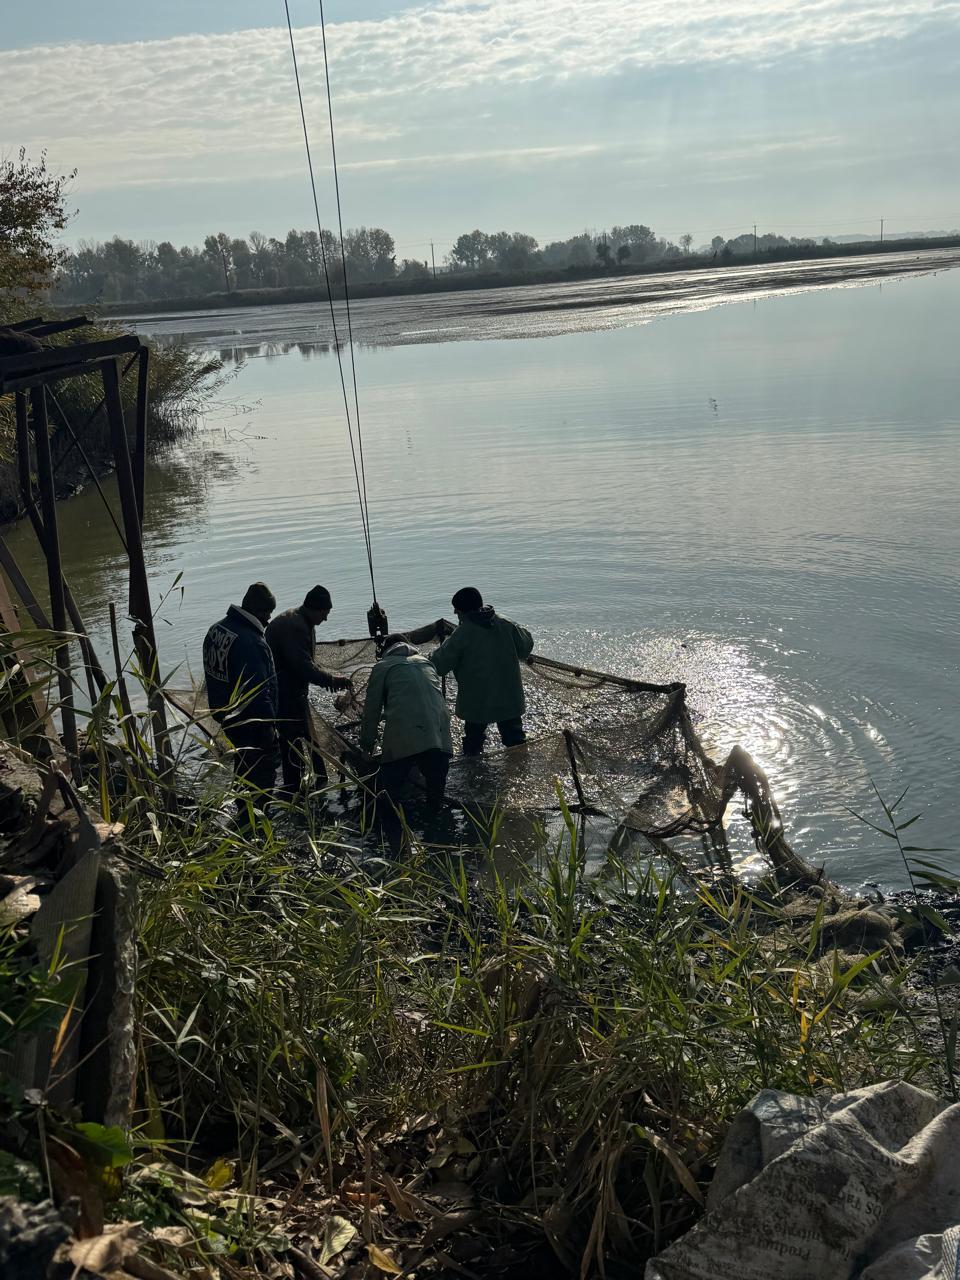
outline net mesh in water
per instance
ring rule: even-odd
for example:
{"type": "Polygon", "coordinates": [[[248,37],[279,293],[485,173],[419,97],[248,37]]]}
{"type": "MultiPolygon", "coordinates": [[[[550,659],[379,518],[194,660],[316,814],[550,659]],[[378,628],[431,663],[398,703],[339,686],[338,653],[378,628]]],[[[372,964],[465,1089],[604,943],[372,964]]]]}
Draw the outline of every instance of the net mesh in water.
{"type": "MultiPolygon", "coordinates": [[[[710,759],[698,736],[686,705],[684,684],[652,684],[578,667],[535,655],[522,664],[527,706],[524,721],[528,740],[520,746],[502,749],[494,731],[482,756],[467,758],[455,753],[449,775],[446,797],[472,815],[500,812],[534,817],[559,813],[561,796],[569,811],[600,820],[613,838],[646,837],[665,853],[674,854],[666,840],[689,832],[707,841],[720,863],[727,864],[723,819],[732,798],[740,794],[757,848],[769,859],[780,882],[814,884],[833,889],[823,875],[797,855],[786,839],[778,809],[765,776],[746,751],[736,746],[722,764],[710,759]]],[[[375,641],[369,638],[318,643],[316,663],[332,674],[351,678],[350,694],[313,690],[313,734],[316,747],[341,777],[357,777],[367,771],[358,765],[359,720],[369,677],[377,658],[375,641]]],[[[218,734],[199,689],[166,694],[172,703],[214,738],[218,734]]],[[[444,694],[453,713],[457,682],[450,676],[443,678],[444,694]]],[[[456,753],[462,741],[462,723],[453,715],[452,723],[456,753]]],[[[426,657],[437,645],[434,639],[416,646],[426,657]]]]}
{"type": "MultiPolygon", "coordinates": [[[[683,685],[654,685],[570,666],[534,655],[522,665],[527,707],[524,719],[528,742],[519,747],[502,749],[492,726],[485,753],[468,759],[455,754],[448,782],[447,796],[467,807],[546,811],[559,808],[557,786],[571,809],[599,813],[631,829],[660,836],[715,826],[724,812],[717,768],[707,757],[694,730],[685,703],[683,685]]],[[[318,643],[317,662],[327,671],[352,679],[353,690],[336,711],[332,697],[320,695],[315,733],[321,749],[333,759],[356,745],[359,716],[368,678],[377,657],[373,640],[318,643]]],[[[450,675],[443,680],[445,693],[452,712],[456,697],[456,681],[450,675]]],[[[463,724],[453,717],[455,748],[459,748],[463,724]]],[[[437,642],[417,646],[427,656],[437,642]]]]}

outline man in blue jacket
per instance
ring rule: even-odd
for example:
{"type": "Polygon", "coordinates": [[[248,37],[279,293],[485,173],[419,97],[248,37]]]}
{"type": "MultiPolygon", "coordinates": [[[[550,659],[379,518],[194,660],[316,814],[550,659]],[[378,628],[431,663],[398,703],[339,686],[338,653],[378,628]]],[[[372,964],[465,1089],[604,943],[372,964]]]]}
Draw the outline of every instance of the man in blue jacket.
{"type": "Polygon", "coordinates": [[[441,676],[453,672],[457,682],[456,714],[464,721],[463,755],[479,755],[482,751],[488,725],[495,723],[504,746],[515,746],[525,741],[523,722],[525,699],[520,663],[532,653],[534,642],[529,631],[496,613],[490,605],[485,606],[477,588],[465,587],[453,595],[452,606],[458,618],[458,627],[431,655],[432,664],[441,676]]]}
{"type": "Polygon", "coordinates": [[[248,587],[240,606],[231,605],[225,617],[209,628],[203,644],[203,659],[208,706],[236,750],[234,769],[235,781],[256,793],[272,793],[280,761],[276,725],[277,709],[277,684],[272,653],[265,639],[265,628],[276,605],[275,596],[263,582],[257,582],[248,587]]]}

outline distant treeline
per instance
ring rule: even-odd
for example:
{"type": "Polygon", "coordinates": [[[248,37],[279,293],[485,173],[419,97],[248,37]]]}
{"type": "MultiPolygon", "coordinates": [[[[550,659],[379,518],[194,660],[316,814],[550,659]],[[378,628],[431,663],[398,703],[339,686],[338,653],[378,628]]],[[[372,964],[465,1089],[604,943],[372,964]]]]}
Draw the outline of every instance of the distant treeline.
{"type": "Polygon", "coordinates": [[[343,297],[343,257],[351,296],[370,297],[555,282],[573,278],[611,274],[641,274],[756,262],[780,261],[955,246],[959,236],[848,243],[749,233],[728,240],[716,235],[709,244],[693,249],[691,236],[681,236],[679,245],[656,236],[648,227],[633,224],[597,234],[586,232],[539,247],[535,239],[522,233],[466,233],[459,237],[435,276],[431,264],[405,258],[397,265],[392,237],[381,228],[361,228],[345,234],[343,256],[337,238],[324,230],[322,246],[317,232],[291,230],[282,242],[253,232],[247,241],[221,235],[207,237],[202,248],[175,248],[170,242],[138,244],[118,237],[103,243],[82,243],[66,258],[51,300],[65,304],[89,303],[113,313],[159,306],[169,309],[192,309],[205,306],[240,306],[312,301],[326,297],[324,255],[333,297],[343,297]]]}
{"type": "MultiPolygon", "coordinates": [[[[345,265],[350,286],[423,281],[433,277],[433,263],[404,257],[398,263],[394,239],[385,229],[363,227],[346,232],[343,249],[332,232],[290,230],[282,240],[254,231],[246,238],[231,238],[223,232],[206,236],[202,246],[176,246],[171,242],[137,242],[117,236],[104,242],[82,241],[64,259],[56,293],[58,301],[81,303],[142,302],[172,297],[187,298],[260,289],[298,289],[325,284],[324,266],[334,288],[342,289],[345,265]]],[[[637,266],[701,255],[737,257],[778,248],[810,247],[815,241],[764,234],[756,239],[749,233],[726,241],[721,235],[694,252],[692,235],[682,235],[678,244],[658,236],[647,225],[633,224],[596,232],[587,231],[541,246],[533,236],[523,233],[471,231],[460,235],[438,268],[443,276],[466,273],[524,273],[536,271],[637,266]]]]}

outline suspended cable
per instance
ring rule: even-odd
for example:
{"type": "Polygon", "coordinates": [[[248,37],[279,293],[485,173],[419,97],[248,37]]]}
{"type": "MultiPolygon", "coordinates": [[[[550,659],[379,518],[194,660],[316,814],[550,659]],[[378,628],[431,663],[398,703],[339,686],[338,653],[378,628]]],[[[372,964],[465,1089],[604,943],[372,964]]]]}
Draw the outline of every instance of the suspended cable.
{"type": "Polygon", "coordinates": [[[339,183],[332,101],[323,0],[318,0],[320,20],[332,161],[338,224],[338,230],[343,278],[344,295],[355,409],[355,417],[364,505],[366,513],[367,538],[370,543],[369,505],[367,498],[360,411],[357,382],[348,277],[339,183]]]}
{"type": "MultiPolygon", "coordinates": [[[[342,356],[334,302],[321,221],[314,171],[291,17],[288,0],[284,0],[284,4],[301,120],[324,277],[327,293],[349,440],[357,490],[368,567],[374,599],[376,594],[371,543],[362,468],[358,458],[342,356]]],[[[353,350],[352,329],[349,329],[350,353],[353,366],[353,350]]],[[[356,376],[354,371],[353,377],[355,400],[358,406],[356,394],[356,376]]]]}

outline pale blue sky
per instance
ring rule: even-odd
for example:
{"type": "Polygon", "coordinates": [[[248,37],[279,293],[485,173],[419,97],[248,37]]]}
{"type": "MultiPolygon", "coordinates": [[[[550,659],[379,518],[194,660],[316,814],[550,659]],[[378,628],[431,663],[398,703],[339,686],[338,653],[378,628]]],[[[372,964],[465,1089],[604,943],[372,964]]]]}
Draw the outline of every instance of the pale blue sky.
{"type": "MultiPolygon", "coordinates": [[[[400,256],[427,256],[431,236],[442,254],[459,232],[474,227],[530,231],[543,242],[587,227],[641,221],[674,238],[688,229],[698,242],[750,227],[814,235],[874,230],[883,214],[889,230],[960,227],[960,0],[591,0],[325,0],[346,225],[379,224],[394,232],[400,256]]],[[[77,167],[72,235],[198,242],[207,231],[284,233],[290,226],[310,226],[312,215],[281,0],[165,0],[152,6],[112,0],[45,0],[5,13],[0,56],[0,145],[5,153],[22,144],[64,168],[77,167]]],[[[308,98],[324,223],[334,221],[324,128],[316,0],[291,0],[308,98]]]]}

